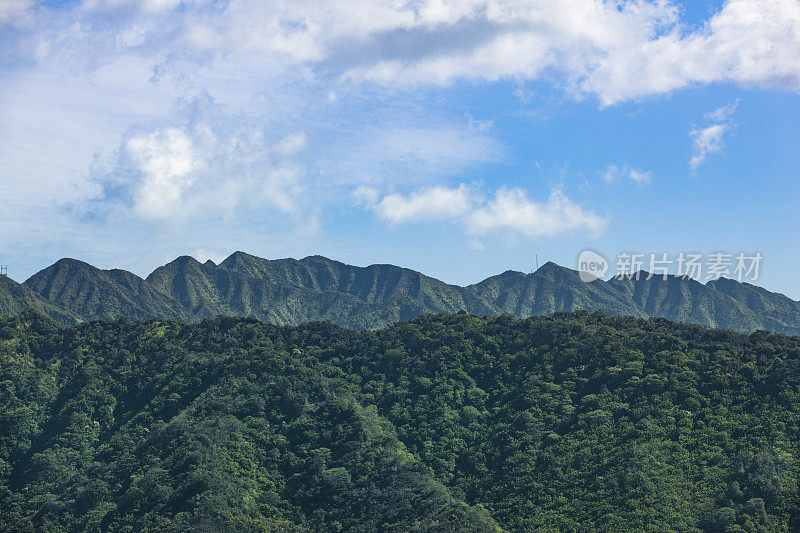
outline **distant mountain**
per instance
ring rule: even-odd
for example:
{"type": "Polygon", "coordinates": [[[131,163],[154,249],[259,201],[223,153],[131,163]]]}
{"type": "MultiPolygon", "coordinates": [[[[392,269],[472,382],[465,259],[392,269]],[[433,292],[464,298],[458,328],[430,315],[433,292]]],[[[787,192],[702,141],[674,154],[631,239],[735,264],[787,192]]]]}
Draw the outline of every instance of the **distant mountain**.
{"type": "Polygon", "coordinates": [[[482,305],[471,291],[444,283],[411,270],[389,265],[372,265],[363,269],[318,256],[298,260],[292,259],[267,260],[237,251],[218,265],[210,261],[202,264],[190,257],[181,257],[155,271],[145,279],[153,287],[177,300],[198,319],[220,314],[252,317],[279,324],[297,324],[314,320],[330,320],[340,324],[363,329],[375,327],[433,312],[473,309],[488,313],[494,311],[490,306],[482,305]]]}
{"type": "Polygon", "coordinates": [[[179,303],[167,295],[159,291],[136,275],[120,269],[102,270],[81,261],[65,258],[37,273],[27,280],[24,285],[46,300],[66,309],[85,320],[108,319],[123,317],[142,319],[157,317],[181,320],[187,320],[193,318],[179,303]]]}
{"type": "Polygon", "coordinates": [[[716,290],[711,286],[702,284],[691,278],[674,276],[653,276],[650,280],[647,272],[640,272],[638,276],[630,277],[614,277],[607,283],[624,294],[649,316],[666,318],[677,321],[704,325],[709,327],[729,329],[740,331],[754,331],[758,329],[765,329],[764,322],[743,303],[725,293],[716,290]]]}
{"type": "Polygon", "coordinates": [[[0,314],[14,315],[31,306],[63,323],[128,317],[137,319],[158,318],[193,321],[218,315],[250,317],[281,325],[295,325],[311,321],[325,320],[356,329],[373,329],[429,313],[465,311],[477,315],[509,314],[524,317],[579,310],[602,311],[618,316],[661,317],[683,322],[747,332],[764,329],[787,334],[800,334],[800,302],[749,284],[723,279],[703,284],[686,277],[647,275],[583,282],[576,271],[548,262],[532,274],[508,271],[465,287],[448,284],[413,270],[385,264],[357,267],[319,256],[270,260],[237,251],[219,264],[183,256],[153,271],[145,280],[125,270],[102,270],[75,259],[63,259],[38,273],[20,285],[5,277],[0,285],[0,314]]]}
{"type": "Polygon", "coordinates": [[[549,314],[559,311],[588,310],[600,310],[616,315],[642,317],[648,316],[625,295],[612,286],[600,279],[588,283],[581,280],[577,271],[562,267],[552,262],[548,262],[532,274],[510,271],[489,278],[477,284],[466,287],[486,301],[491,302],[495,314],[505,313],[524,317],[549,314]]]}
{"type": "Polygon", "coordinates": [[[79,316],[43,298],[26,286],[18,283],[6,276],[0,274],[0,315],[15,316],[29,308],[34,308],[63,324],[74,324],[80,322],[79,316]]]}
{"type": "Polygon", "coordinates": [[[736,300],[761,320],[760,325],[762,329],[788,334],[795,334],[800,332],[800,302],[795,301],[782,294],[768,291],[762,287],[758,287],[748,283],[742,283],[725,278],[709,282],[708,287],[725,294],[736,300]]]}

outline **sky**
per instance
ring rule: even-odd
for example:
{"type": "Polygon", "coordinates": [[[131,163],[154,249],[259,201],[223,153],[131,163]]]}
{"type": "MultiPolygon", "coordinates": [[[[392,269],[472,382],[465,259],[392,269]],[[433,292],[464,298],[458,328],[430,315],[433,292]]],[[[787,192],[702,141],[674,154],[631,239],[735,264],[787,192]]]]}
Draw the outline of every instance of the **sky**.
{"type": "Polygon", "coordinates": [[[730,0],[726,2],[551,0],[349,0],[274,2],[267,0],[74,0],[66,1],[0,0],[0,262],[18,282],[63,257],[79,258],[102,268],[124,268],[142,276],[180,255],[219,261],[238,249],[267,259],[321,254],[351,264],[391,263],[412,268],[451,283],[468,284],[509,269],[529,272],[547,260],[574,268],[581,250],[595,250],[613,262],[619,253],[664,254],[762,254],[757,284],[800,300],[798,229],[800,218],[800,0],[730,0]]]}

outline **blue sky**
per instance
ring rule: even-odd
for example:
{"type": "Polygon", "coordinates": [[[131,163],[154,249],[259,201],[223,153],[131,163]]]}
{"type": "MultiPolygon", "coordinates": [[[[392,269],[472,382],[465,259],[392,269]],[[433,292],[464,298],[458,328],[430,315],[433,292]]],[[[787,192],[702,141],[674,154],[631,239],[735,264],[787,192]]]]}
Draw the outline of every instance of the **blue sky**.
{"type": "Polygon", "coordinates": [[[528,271],[548,259],[574,268],[579,251],[590,247],[612,259],[617,253],[761,252],[764,257],[759,284],[800,299],[800,248],[797,243],[800,154],[800,3],[796,0],[735,0],[718,3],[477,0],[292,2],[143,0],[95,0],[38,3],[31,0],[8,0],[0,6],[0,261],[18,281],[66,255],[106,268],[123,267],[141,275],[181,254],[220,260],[236,249],[271,258],[320,254],[354,264],[392,263],[410,267],[452,283],[468,284],[508,269],[528,271]]]}

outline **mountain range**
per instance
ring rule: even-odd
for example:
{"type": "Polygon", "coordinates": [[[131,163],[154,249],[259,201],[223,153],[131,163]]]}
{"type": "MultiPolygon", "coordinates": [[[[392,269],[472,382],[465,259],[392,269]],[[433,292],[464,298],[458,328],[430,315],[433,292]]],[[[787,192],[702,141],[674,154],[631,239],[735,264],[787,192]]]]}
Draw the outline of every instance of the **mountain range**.
{"type": "Polygon", "coordinates": [[[355,329],[373,329],[426,314],[465,311],[479,316],[507,314],[524,317],[579,310],[602,311],[618,316],[659,317],[687,323],[746,332],[765,330],[787,334],[800,334],[800,302],[753,285],[723,278],[704,284],[687,277],[646,275],[582,282],[577,271],[548,262],[530,274],[510,270],[469,286],[452,285],[410,269],[382,263],[360,268],[320,256],[270,260],[237,251],[218,264],[182,256],[150,273],[145,279],[121,269],[103,270],[78,260],[64,258],[20,283],[0,275],[0,314],[13,316],[31,307],[64,324],[126,317],[136,319],[160,318],[190,322],[219,315],[250,317],[280,325],[294,325],[312,321],[328,321],[355,329]]]}

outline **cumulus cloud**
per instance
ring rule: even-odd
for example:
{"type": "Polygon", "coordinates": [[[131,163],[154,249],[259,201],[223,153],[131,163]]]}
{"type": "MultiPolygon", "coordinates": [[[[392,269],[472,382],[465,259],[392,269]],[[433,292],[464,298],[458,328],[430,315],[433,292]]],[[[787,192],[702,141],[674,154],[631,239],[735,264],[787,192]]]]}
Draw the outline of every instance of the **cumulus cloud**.
{"type": "Polygon", "coordinates": [[[625,164],[621,167],[614,165],[608,165],[601,174],[604,180],[608,183],[616,182],[621,180],[628,179],[639,185],[650,185],[652,178],[652,173],[649,171],[643,171],[639,169],[631,167],[627,164],[625,164]]]}
{"type": "Polygon", "coordinates": [[[126,144],[126,151],[136,169],[142,176],[142,181],[136,186],[137,192],[133,208],[135,212],[146,218],[165,218],[182,209],[186,190],[192,183],[191,173],[198,165],[191,141],[183,131],[174,127],[131,138],[126,144]]]}
{"type": "Polygon", "coordinates": [[[504,78],[535,80],[552,71],[560,73],[570,91],[597,96],[604,106],[633,98],[668,92],[695,84],[728,81],[794,89],[800,88],[800,4],[795,0],[730,0],[698,30],[687,33],[680,19],[678,5],[670,1],[612,3],[598,0],[572,0],[565,2],[509,0],[500,2],[475,0],[466,2],[372,3],[368,13],[360,13],[363,5],[344,0],[321,7],[292,3],[292,7],[270,11],[276,34],[283,37],[277,42],[258,28],[248,41],[272,43],[272,48],[297,61],[312,61],[321,68],[350,80],[367,80],[391,86],[413,86],[421,84],[447,84],[458,79],[498,80],[504,78]]]}
{"type": "Polygon", "coordinates": [[[456,188],[450,188],[439,186],[420,189],[406,196],[398,194],[388,194],[378,201],[379,195],[376,189],[362,186],[356,189],[353,195],[377,214],[380,218],[395,223],[400,223],[414,221],[448,220],[462,216],[471,209],[475,199],[467,186],[463,184],[456,188]]]}
{"type": "MultiPolygon", "coordinates": [[[[22,0],[0,1],[0,25],[21,17],[27,22],[2,33],[5,55],[0,60],[0,111],[6,127],[0,126],[0,164],[12,175],[30,174],[30,168],[50,166],[19,185],[41,191],[48,180],[63,199],[67,188],[85,195],[86,177],[97,153],[108,158],[124,134],[137,126],[152,130],[172,127],[171,112],[176,104],[206,92],[231,110],[244,110],[251,119],[266,120],[285,141],[280,150],[299,153],[311,142],[296,131],[326,112],[321,108],[359,99],[365,102],[355,113],[374,113],[361,123],[343,113],[336,124],[317,120],[312,127],[347,136],[352,130],[365,132],[349,146],[336,145],[325,164],[356,182],[412,176],[453,175],[474,165],[502,159],[503,149],[488,130],[491,123],[474,121],[468,130],[434,122],[395,125],[393,112],[383,116],[375,108],[397,111],[397,88],[445,84],[458,80],[548,80],[579,97],[595,96],[602,106],[698,84],[726,81],[800,90],[800,2],[796,0],[729,0],[697,30],[687,32],[675,2],[637,0],[620,4],[598,0],[490,0],[397,2],[384,0],[366,3],[348,0],[280,2],[253,0],[210,2],[166,0],[86,0],[58,7],[22,0]],[[44,162],[31,147],[58,146],[44,162]]],[[[708,153],[699,144],[693,166],[700,165],[708,153]]]]}
{"type": "Polygon", "coordinates": [[[546,202],[539,202],[528,199],[525,191],[518,189],[499,189],[487,204],[471,213],[467,220],[467,233],[477,236],[483,236],[490,233],[508,231],[535,238],[548,237],[575,231],[586,231],[595,236],[601,234],[607,226],[609,219],[597,215],[572,202],[561,191],[553,191],[546,202]]]}
{"type": "Polygon", "coordinates": [[[528,198],[526,191],[516,188],[500,188],[488,200],[462,183],[457,187],[437,187],[423,188],[404,195],[393,193],[382,197],[377,189],[361,186],[352,193],[357,201],[375,213],[378,217],[393,223],[403,223],[437,221],[454,221],[462,225],[466,234],[478,238],[491,234],[509,234],[537,238],[548,237],[576,231],[585,231],[593,235],[600,235],[607,228],[608,220],[574,203],[560,191],[553,191],[547,201],[539,202],[528,198]]]}
{"type": "Polygon", "coordinates": [[[270,134],[268,126],[244,118],[236,122],[209,99],[200,99],[187,104],[174,120],[179,125],[131,135],[123,144],[118,160],[96,178],[105,189],[99,199],[123,209],[130,209],[132,214],[149,221],[184,221],[196,216],[228,216],[238,208],[267,208],[288,214],[298,214],[304,201],[302,194],[305,189],[304,170],[294,157],[305,147],[306,139],[303,131],[281,137],[270,134]]]}
{"type": "Polygon", "coordinates": [[[800,87],[800,64],[795,59],[800,51],[800,3],[796,0],[730,0],[697,31],[685,35],[677,19],[673,19],[658,32],[640,35],[638,39],[631,33],[618,40],[601,55],[596,65],[589,68],[579,85],[583,91],[596,94],[604,105],[610,105],[623,100],[667,92],[693,85],[727,81],[748,85],[753,84],[797,91],[800,87]]]}
{"type": "Polygon", "coordinates": [[[715,123],[702,127],[694,128],[690,131],[690,135],[693,140],[692,149],[692,155],[689,161],[689,167],[694,172],[701,165],[705,162],[710,155],[721,152],[725,148],[724,135],[734,126],[731,120],[738,104],[738,100],[732,104],[721,107],[711,112],[705,114],[704,118],[715,123]]]}

